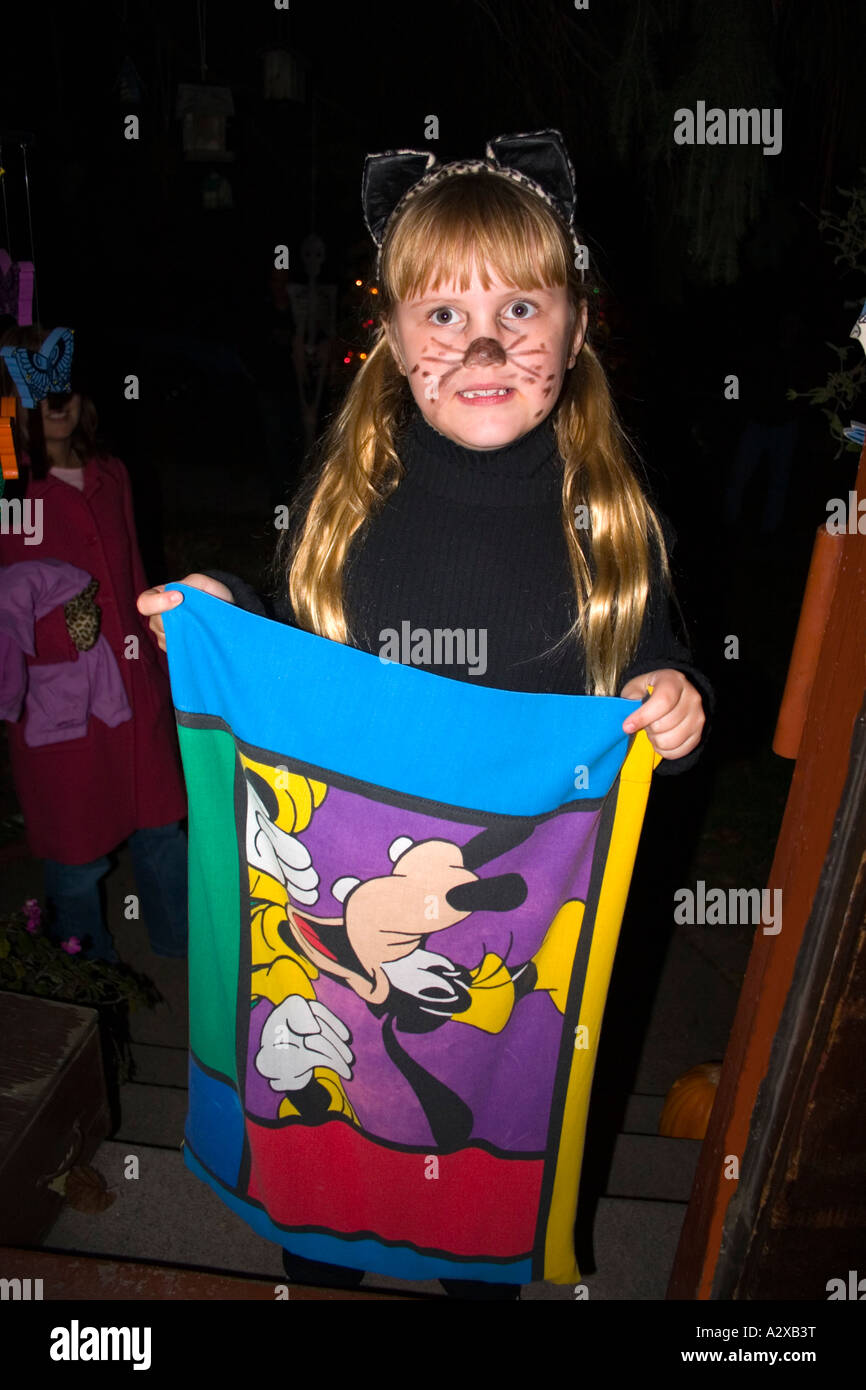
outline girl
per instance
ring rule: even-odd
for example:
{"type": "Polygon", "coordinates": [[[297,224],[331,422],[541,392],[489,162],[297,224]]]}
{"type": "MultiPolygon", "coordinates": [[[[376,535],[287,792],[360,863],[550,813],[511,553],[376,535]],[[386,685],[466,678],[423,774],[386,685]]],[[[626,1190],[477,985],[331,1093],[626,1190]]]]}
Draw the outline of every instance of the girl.
{"type": "MultiPolygon", "coordinates": [[[[443,675],[513,690],[642,698],[651,684],[654,693],[622,725],[627,734],[644,727],[666,770],[685,770],[699,755],[713,694],[671,629],[668,607],[671,586],[663,521],[642,492],[611,402],[604,373],[588,341],[593,298],[573,220],[573,171],[557,131],[492,140],[484,160],[441,165],[427,152],[407,151],[368,157],[363,184],[364,217],[379,249],[377,272],[381,323],[378,338],[322,442],[319,466],[302,490],[276,555],[276,594],[263,601],[236,577],[213,571],[184,580],[222,599],[382,656],[400,631],[462,631],[467,638],[464,665],[429,662],[443,675]]],[[[313,1268],[287,1253],[284,1260],[291,1277],[332,1284],[360,1282],[358,1271],[313,1268]]],[[[183,597],[157,587],[140,596],[139,606],[164,646],[161,613],[183,597]]],[[[448,1280],[460,1297],[517,1297],[517,1287],[448,1280]]]]}
{"type": "MultiPolygon", "coordinates": [[[[147,584],[137,542],[129,481],[124,464],[96,446],[96,409],[82,390],[73,365],[72,390],[48,395],[32,410],[20,410],[21,435],[26,451],[20,482],[9,487],[42,511],[40,543],[20,535],[0,535],[0,565],[17,569],[0,569],[0,604],[10,596],[23,562],[58,560],[82,570],[98,582],[99,629],[112,651],[131,714],[115,709],[113,727],[91,712],[84,733],[31,746],[25,739],[26,717],[7,723],[12,772],[32,854],[45,860],[45,895],[53,915],[52,932],[60,941],[80,940],[85,958],[119,959],[102,910],[101,881],[111,866],[107,855],[128,837],[142,910],[154,953],[177,958],[186,955],[186,840],[180,821],[187,812],[165,661],[135,609],[135,595],[147,584]]],[[[64,705],[78,652],[60,604],[34,622],[35,655],[26,657],[28,668],[57,664],[55,706],[64,705]]],[[[3,344],[38,352],[47,334],[37,327],[7,332],[3,344]]]]}

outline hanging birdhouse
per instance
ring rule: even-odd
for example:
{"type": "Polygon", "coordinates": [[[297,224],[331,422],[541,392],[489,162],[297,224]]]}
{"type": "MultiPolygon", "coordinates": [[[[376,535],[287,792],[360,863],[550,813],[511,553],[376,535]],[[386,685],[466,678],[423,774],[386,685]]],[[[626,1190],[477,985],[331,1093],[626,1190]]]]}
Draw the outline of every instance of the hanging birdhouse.
{"type": "Polygon", "coordinates": [[[266,100],[304,102],[306,94],[305,71],[296,57],[286,49],[273,49],[265,52],[263,56],[264,94],[266,100]]]}
{"type": "Polygon", "coordinates": [[[232,161],[235,155],[226,148],[226,124],[228,117],[235,115],[231,89],[227,87],[190,84],[179,84],[176,113],[183,121],[183,146],[185,159],[193,161],[232,161]]]}

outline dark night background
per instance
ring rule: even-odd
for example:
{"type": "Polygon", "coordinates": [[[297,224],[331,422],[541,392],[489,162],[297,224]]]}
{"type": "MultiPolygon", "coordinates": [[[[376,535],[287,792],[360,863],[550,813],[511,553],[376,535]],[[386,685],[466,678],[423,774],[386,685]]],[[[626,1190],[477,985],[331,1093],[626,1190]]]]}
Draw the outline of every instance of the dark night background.
{"type": "MultiPolygon", "coordinates": [[[[641,1033],[670,926],[670,886],[702,877],[715,884],[765,884],[793,765],[770,750],[816,528],[826,519],[827,500],[853,487],[858,453],[840,451],[819,408],[779,393],[821,386],[836,360],[827,343],[844,346],[865,296],[863,279],[839,264],[818,223],[823,208],[845,216],[844,191],[864,182],[862,53],[866,50],[866,7],[841,0],[625,0],[577,11],[570,1],[332,5],[295,0],[281,13],[271,1],[101,0],[87,5],[42,3],[3,21],[0,130],[33,132],[29,163],[40,322],[73,326],[107,438],[132,474],[143,554],[153,583],[211,564],[260,583],[274,540],[271,514],[248,503],[247,485],[260,469],[261,443],[249,382],[232,368],[267,284],[275,244],[289,245],[292,277],[303,280],[300,243],[314,229],[328,248],[321,279],[338,287],[338,332],[320,429],[367,342],[373,250],[360,213],[360,181],[366,153],[429,144],[440,159],[482,156],[489,136],[550,126],[561,129],[577,172],[578,222],[602,282],[602,351],[617,401],[659,502],[680,536],[672,566],[697,662],[716,684],[719,706],[711,742],[695,772],[655,782],[610,1003],[615,1019],[641,1033]],[[743,426],[768,408],[796,421],[796,445],[784,523],[773,536],[760,536],[761,476],[749,484],[741,525],[725,529],[720,517],[728,472],[743,426]],[[765,157],[758,146],[680,147],[673,140],[674,110],[703,100],[709,106],[783,109],[782,151],[765,157]],[[236,110],[227,127],[228,162],[187,161],[175,109],[179,82],[229,86],[236,110]],[[265,99],[262,54],[287,49],[303,86],[300,100],[265,99]],[[213,170],[229,179],[233,208],[204,209],[201,182],[213,170]],[[141,87],[134,98],[117,84],[131,62],[141,87]],[[123,378],[140,374],[141,401],[124,401],[123,378]],[[124,140],[124,115],[140,116],[140,140],[124,140]],[[724,377],[739,374],[740,400],[724,399],[724,377]],[[739,637],[739,660],[724,659],[725,638],[739,637]],[[424,141],[429,115],[439,117],[439,141],[424,141]]],[[[18,148],[6,138],[3,163],[15,254],[26,255],[28,239],[18,148]]],[[[600,1054],[601,1077],[628,1065],[628,1045],[600,1054]]]]}

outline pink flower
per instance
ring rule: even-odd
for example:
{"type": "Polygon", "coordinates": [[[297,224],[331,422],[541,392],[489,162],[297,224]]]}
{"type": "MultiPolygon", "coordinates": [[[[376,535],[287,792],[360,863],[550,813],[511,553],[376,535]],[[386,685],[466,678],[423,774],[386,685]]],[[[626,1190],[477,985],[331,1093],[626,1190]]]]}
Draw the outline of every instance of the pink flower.
{"type": "Polygon", "coordinates": [[[81,951],[81,943],[79,938],[73,936],[60,943],[62,949],[69,954],[75,954],[81,951]]]}

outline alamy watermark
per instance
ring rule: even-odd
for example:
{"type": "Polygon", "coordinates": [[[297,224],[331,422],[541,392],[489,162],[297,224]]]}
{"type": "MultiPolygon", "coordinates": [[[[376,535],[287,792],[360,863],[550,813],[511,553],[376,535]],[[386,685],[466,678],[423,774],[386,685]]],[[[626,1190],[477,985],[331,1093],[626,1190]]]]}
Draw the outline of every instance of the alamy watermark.
{"type": "Polygon", "coordinates": [[[484,675],[487,669],[487,629],[437,628],[433,629],[413,628],[409,620],[403,620],[399,631],[395,628],[382,629],[379,634],[379,657],[383,664],[397,663],[407,665],[432,666],[465,666],[470,675],[484,675]]]}
{"type": "Polygon", "coordinates": [[[782,147],[782,108],[776,108],[707,108],[706,102],[699,100],[695,109],[679,108],[674,112],[674,142],[680,145],[761,145],[764,156],[778,154],[782,147]]]}
{"type": "Polygon", "coordinates": [[[10,1278],[2,1277],[0,1281],[0,1301],[29,1301],[34,1300],[38,1301],[43,1299],[43,1278],[10,1278]]]}
{"type": "Polygon", "coordinates": [[[848,1270],[847,1275],[847,1281],[841,1277],[830,1278],[825,1285],[829,1301],[847,1300],[858,1301],[866,1301],[866,1278],[860,1277],[857,1270],[848,1270]]]}
{"type": "Polygon", "coordinates": [[[856,491],[851,490],[848,494],[847,510],[845,501],[841,498],[831,498],[827,503],[828,518],[826,524],[827,533],[833,535],[843,534],[866,535],[866,498],[859,499],[856,491]]]}
{"type": "Polygon", "coordinates": [[[0,534],[24,535],[24,545],[40,545],[43,537],[43,499],[19,498],[5,498],[0,498],[0,534]]]}
{"type": "Polygon", "coordinates": [[[132,1361],[134,1371],[150,1369],[151,1363],[151,1328],[147,1326],[82,1326],[78,1319],[72,1319],[69,1326],[60,1325],[52,1329],[49,1356],[54,1361],[132,1361]]]}
{"type": "Polygon", "coordinates": [[[777,889],[707,888],[705,881],[698,879],[695,890],[683,888],[674,892],[675,903],[674,920],[677,924],[726,925],[762,925],[764,935],[777,935],[782,929],[782,889],[777,889]]]}

